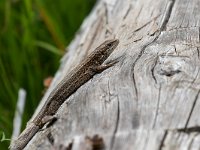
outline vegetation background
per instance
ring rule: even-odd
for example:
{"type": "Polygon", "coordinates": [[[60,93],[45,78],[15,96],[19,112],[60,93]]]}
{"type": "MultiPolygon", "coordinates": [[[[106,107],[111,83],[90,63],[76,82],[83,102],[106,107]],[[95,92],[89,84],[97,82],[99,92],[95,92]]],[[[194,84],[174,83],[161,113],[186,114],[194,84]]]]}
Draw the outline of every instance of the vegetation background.
{"type": "MultiPolygon", "coordinates": [[[[0,133],[0,139],[2,139],[3,134],[8,138],[10,138],[12,133],[12,125],[18,95],[18,91],[21,87],[25,89],[27,93],[27,98],[23,118],[23,124],[22,128],[24,128],[27,122],[33,113],[43,95],[44,87],[43,80],[49,76],[53,76],[59,65],[59,60],[65,52],[65,47],[70,43],[83,20],[91,10],[96,1],[94,0],[56,0],[0,0],[0,133]]],[[[0,150],[8,149],[10,141],[4,140],[0,140],[0,150]]]]}

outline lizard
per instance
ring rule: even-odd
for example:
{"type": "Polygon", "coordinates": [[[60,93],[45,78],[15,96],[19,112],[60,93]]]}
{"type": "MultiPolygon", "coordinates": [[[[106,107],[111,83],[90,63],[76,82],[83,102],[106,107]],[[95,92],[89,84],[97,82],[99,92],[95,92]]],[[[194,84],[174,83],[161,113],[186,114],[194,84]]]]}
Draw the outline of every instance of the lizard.
{"type": "Polygon", "coordinates": [[[65,76],[52,91],[42,107],[36,116],[27,125],[23,132],[21,133],[17,139],[12,142],[9,148],[12,150],[19,150],[23,149],[37,132],[48,122],[46,118],[52,118],[48,116],[54,116],[59,108],[64,103],[66,99],[72,95],[78,88],[88,81],[96,74],[101,72],[117,63],[119,61],[112,61],[106,64],[104,64],[104,62],[116,48],[119,43],[119,39],[111,39],[104,42],[99,46],[89,55],[76,67],[65,76]]]}

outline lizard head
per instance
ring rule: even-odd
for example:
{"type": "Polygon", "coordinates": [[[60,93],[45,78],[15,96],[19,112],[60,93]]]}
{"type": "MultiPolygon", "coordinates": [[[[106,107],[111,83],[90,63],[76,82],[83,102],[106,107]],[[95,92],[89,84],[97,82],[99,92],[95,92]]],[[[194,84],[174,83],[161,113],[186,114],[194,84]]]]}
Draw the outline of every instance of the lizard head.
{"type": "Polygon", "coordinates": [[[97,55],[96,58],[100,64],[104,62],[110,55],[112,53],[119,43],[119,40],[117,39],[110,39],[112,40],[107,40],[100,45],[96,50],[95,56],[96,55],[97,55]]]}
{"type": "Polygon", "coordinates": [[[98,47],[101,47],[100,50],[103,55],[110,55],[117,46],[119,44],[119,40],[117,39],[110,39],[112,40],[107,40],[98,47]]]}

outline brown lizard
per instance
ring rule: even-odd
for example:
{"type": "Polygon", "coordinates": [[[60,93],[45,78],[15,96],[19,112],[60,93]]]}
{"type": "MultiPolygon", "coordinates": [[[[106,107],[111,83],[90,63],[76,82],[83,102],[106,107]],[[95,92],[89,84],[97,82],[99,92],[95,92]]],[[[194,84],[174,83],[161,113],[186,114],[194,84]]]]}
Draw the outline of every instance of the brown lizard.
{"type": "Polygon", "coordinates": [[[46,118],[55,115],[55,114],[59,108],[69,96],[75,92],[78,88],[89,80],[97,73],[101,72],[107,68],[110,67],[116,63],[118,61],[113,61],[107,64],[103,64],[103,62],[107,59],[117,46],[120,40],[116,39],[111,39],[113,40],[108,40],[103,43],[98,47],[79,65],[73,69],[70,73],[66,75],[62,81],[58,84],[47,99],[45,103],[35,118],[29,123],[28,123],[26,128],[25,129],[15,141],[11,144],[10,149],[13,150],[19,150],[23,149],[36,133],[48,122],[46,118]]]}

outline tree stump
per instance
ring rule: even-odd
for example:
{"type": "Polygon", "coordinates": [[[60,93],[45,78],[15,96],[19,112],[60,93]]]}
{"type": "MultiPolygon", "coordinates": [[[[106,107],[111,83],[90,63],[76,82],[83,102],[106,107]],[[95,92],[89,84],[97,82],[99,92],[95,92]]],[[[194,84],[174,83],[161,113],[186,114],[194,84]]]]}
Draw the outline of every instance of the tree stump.
{"type": "Polygon", "coordinates": [[[107,62],[120,57],[120,61],[117,64],[101,73],[96,75],[89,81],[79,88],[75,93],[70,96],[57,112],[58,119],[52,126],[37,133],[29,143],[25,149],[39,149],[43,150],[48,149],[87,150],[101,149],[112,150],[155,150],[157,149],[170,150],[174,149],[179,150],[187,149],[200,150],[200,95],[200,59],[199,55],[200,39],[200,0],[99,0],[92,12],[85,20],[75,38],[69,46],[67,54],[63,57],[61,67],[56,75],[53,83],[35,113],[39,110],[49,94],[55,86],[73,67],[77,65],[93,50],[106,39],[117,38],[120,42],[117,48],[106,61],[107,62]]]}

